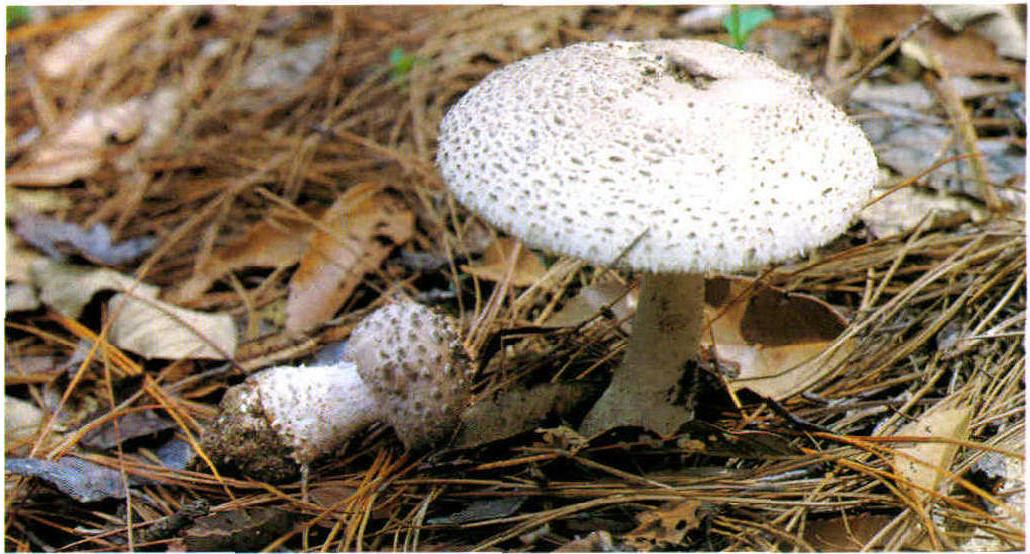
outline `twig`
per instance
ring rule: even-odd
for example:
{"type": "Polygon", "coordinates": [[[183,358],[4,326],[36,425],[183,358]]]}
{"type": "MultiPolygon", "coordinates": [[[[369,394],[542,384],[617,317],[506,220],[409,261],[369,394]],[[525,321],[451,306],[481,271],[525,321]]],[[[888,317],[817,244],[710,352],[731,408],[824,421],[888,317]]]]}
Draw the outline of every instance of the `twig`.
{"type": "Polygon", "coordinates": [[[948,114],[951,122],[962,142],[965,150],[970,158],[969,163],[973,172],[975,180],[979,183],[981,191],[989,211],[994,214],[999,214],[1008,211],[1008,206],[1000,200],[996,192],[987,172],[979,150],[976,130],[971,121],[969,111],[948,79],[949,73],[938,58],[931,52],[928,57],[932,60],[933,69],[937,73],[936,77],[929,74],[923,77],[927,83],[937,94],[948,114]]]}
{"type": "Polygon", "coordinates": [[[884,49],[853,76],[831,88],[826,94],[834,103],[839,104],[847,100],[851,93],[853,88],[872,71],[898,50],[903,42],[907,40],[921,27],[932,20],[932,16],[928,12],[900,34],[884,49]]]}

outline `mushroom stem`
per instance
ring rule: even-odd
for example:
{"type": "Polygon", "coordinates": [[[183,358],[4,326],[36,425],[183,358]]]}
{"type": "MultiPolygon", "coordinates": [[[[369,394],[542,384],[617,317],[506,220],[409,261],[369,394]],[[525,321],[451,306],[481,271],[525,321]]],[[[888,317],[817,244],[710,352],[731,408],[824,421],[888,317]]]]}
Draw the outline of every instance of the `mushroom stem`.
{"type": "Polygon", "coordinates": [[[260,382],[259,391],[265,414],[294,450],[293,457],[302,467],[335,448],[368,425],[383,418],[381,406],[376,402],[368,384],[363,380],[354,364],[344,361],[328,366],[287,367],[268,372],[260,382]]]}
{"type": "Polygon", "coordinates": [[[633,329],[625,357],[614,373],[608,388],[583,421],[580,432],[588,436],[622,425],[638,425],[654,431],[663,436],[670,436],[693,417],[692,406],[684,406],[681,399],[680,382],[687,364],[697,358],[702,325],[705,281],[702,274],[666,274],[647,274],[643,277],[633,329]]]}
{"type": "Polygon", "coordinates": [[[270,481],[290,479],[321,455],[339,446],[352,435],[382,417],[381,408],[351,362],[341,362],[329,365],[291,367],[278,366],[253,374],[244,382],[231,388],[222,400],[218,419],[208,428],[204,438],[204,448],[217,463],[235,465],[246,474],[270,481]]]}

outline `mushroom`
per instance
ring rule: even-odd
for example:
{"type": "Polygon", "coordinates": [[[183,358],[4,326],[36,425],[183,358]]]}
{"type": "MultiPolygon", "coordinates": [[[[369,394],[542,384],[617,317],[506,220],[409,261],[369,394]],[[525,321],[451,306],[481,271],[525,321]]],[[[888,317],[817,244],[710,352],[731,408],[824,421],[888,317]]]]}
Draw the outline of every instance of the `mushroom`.
{"type": "Polygon", "coordinates": [[[344,359],[335,364],[314,366],[278,366],[256,373],[227,392],[220,406],[220,414],[203,439],[205,448],[219,465],[236,465],[243,473],[269,481],[280,481],[291,478],[319,457],[331,452],[364,427],[378,420],[391,426],[407,449],[420,449],[447,437],[456,427],[469,394],[469,364],[452,319],[413,302],[400,302],[380,308],[361,321],[353,330],[344,359]]]}
{"type": "Polygon", "coordinates": [[[668,437],[691,418],[691,408],[682,405],[679,383],[685,367],[696,360],[702,326],[705,272],[748,270],[799,255],[841,234],[869,195],[877,179],[877,161],[865,134],[805,80],[760,56],[702,40],[657,40],[653,41],[580,43],[527,58],[493,72],[457,101],[441,121],[437,163],[446,184],[463,205],[531,246],[574,256],[598,265],[643,271],[638,309],[627,351],[608,388],[580,426],[585,435],[620,425],[639,425],[668,437]]]}

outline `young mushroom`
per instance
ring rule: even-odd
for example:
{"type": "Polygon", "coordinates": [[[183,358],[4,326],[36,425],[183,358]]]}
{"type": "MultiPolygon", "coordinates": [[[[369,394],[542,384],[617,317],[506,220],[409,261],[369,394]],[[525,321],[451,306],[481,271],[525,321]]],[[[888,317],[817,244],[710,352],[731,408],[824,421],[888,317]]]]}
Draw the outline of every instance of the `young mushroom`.
{"type": "Polygon", "coordinates": [[[696,359],[702,325],[705,272],[746,270],[796,256],[841,234],[869,195],[877,179],[877,158],[864,134],[804,79],[762,57],[704,41],[660,40],[644,42],[581,43],[530,57],[491,73],[450,108],[441,125],[437,163],[444,179],[459,201],[492,223],[532,246],[575,256],[599,265],[643,271],[638,310],[626,353],[607,390],[582,423],[581,432],[590,435],[618,425],[640,425],[668,437],[691,418],[691,408],[681,405],[679,383],[685,367],[696,359]]]}
{"type": "Polygon", "coordinates": [[[352,332],[344,361],[326,366],[275,367],[256,373],[227,392],[220,406],[220,414],[203,439],[205,449],[219,465],[235,465],[245,474],[271,482],[287,480],[318,458],[332,451],[371,422],[381,421],[391,426],[407,449],[420,449],[447,437],[456,427],[469,394],[469,362],[458,336],[454,320],[413,302],[400,302],[380,308],[361,321],[352,332]]]}

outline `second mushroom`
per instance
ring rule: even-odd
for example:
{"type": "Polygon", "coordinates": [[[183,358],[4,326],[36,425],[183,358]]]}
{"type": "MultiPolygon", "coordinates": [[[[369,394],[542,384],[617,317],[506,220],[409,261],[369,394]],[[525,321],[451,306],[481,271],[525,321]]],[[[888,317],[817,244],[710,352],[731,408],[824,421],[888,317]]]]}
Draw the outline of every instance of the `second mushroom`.
{"type": "Polygon", "coordinates": [[[865,134],[803,78],[762,57],[705,41],[660,40],[656,41],[580,43],[527,58],[492,73],[453,105],[441,124],[437,162],[446,183],[461,203],[531,246],[579,257],[597,265],[634,269],[643,272],[638,311],[627,351],[606,392],[583,421],[580,432],[591,435],[619,425],[639,425],[669,437],[691,418],[692,410],[682,404],[679,384],[685,367],[697,358],[702,328],[705,272],[753,269],[798,255],[841,235],[877,181],[877,161],[865,134]]]}
{"type": "Polygon", "coordinates": [[[417,450],[447,438],[456,427],[469,395],[469,362],[459,338],[455,320],[414,302],[399,302],[377,309],[353,329],[344,359],[329,365],[270,368],[256,373],[224,394],[219,416],[204,436],[204,446],[216,464],[236,467],[245,474],[272,482],[289,479],[320,457],[336,449],[367,425],[377,421],[390,425],[406,448],[417,450]]]}

